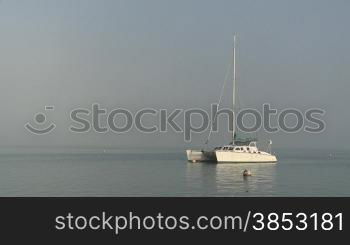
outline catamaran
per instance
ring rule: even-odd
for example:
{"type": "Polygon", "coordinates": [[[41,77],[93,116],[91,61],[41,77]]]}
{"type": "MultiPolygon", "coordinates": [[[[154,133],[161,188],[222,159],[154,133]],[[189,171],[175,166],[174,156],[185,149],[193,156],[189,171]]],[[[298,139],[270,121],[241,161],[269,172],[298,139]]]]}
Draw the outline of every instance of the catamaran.
{"type": "MultiPolygon", "coordinates": [[[[272,143],[270,139],[268,146],[268,151],[262,151],[258,149],[256,139],[249,138],[245,139],[237,139],[235,129],[235,120],[233,119],[232,141],[230,144],[214,148],[210,150],[192,150],[190,149],[186,151],[188,161],[195,162],[210,162],[225,163],[223,162],[232,163],[273,163],[277,162],[277,157],[271,153],[271,145],[272,143]]],[[[236,79],[236,36],[234,36],[233,53],[233,111],[235,107],[236,79]]],[[[210,137],[211,131],[210,132],[208,138],[210,137]]]]}

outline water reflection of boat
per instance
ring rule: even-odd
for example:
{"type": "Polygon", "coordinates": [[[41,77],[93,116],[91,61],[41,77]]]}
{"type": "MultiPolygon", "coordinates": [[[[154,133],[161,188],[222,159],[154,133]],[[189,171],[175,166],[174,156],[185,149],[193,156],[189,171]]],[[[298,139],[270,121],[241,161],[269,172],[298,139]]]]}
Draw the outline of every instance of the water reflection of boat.
{"type": "Polygon", "coordinates": [[[249,170],[253,173],[253,177],[246,178],[242,176],[242,172],[247,168],[247,164],[243,163],[239,163],[235,164],[217,164],[215,170],[216,185],[218,190],[232,191],[236,195],[241,195],[246,192],[249,192],[258,196],[260,192],[266,193],[274,187],[276,168],[276,164],[272,163],[261,164],[259,163],[253,163],[249,164],[249,170]]]}
{"type": "Polygon", "coordinates": [[[208,163],[190,164],[190,162],[187,166],[186,181],[189,188],[195,189],[204,196],[243,196],[248,194],[251,195],[261,195],[258,193],[273,193],[275,185],[276,166],[278,165],[271,163],[262,164],[258,163],[253,163],[249,164],[249,169],[253,174],[253,176],[245,179],[242,175],[243,170],[247,168],[247,164],[212,164],[208,163]]]}

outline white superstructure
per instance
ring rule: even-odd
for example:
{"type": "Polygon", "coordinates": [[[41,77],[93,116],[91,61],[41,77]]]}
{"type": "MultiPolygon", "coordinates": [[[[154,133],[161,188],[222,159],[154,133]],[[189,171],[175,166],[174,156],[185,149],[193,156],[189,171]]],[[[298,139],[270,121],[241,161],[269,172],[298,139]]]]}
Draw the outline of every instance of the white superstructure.
{"type": "Polygon", "coordinates": [[[268,162],[277,162],[277,157],[267,152],[261,151],[257,148],[256,143],[257,142],[252,142],[248,145],[243,145],[239,146],[235,145],[229,145],[221,147],[219,147],[215,149],[216,157],[217,162],[224,162],[241,163],[245,163],[268,162]]]}

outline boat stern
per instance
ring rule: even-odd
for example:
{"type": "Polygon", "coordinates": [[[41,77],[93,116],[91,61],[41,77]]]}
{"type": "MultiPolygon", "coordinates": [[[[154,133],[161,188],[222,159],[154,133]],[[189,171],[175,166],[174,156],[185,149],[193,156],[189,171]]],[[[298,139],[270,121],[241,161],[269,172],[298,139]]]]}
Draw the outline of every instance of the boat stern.
{"type": "Polygon", "coordinates": [[[187,159],[188,161],[193,162],[205,162],[216,161],[216,156],[214,151],[193,150],[192,150],[188,149],[187,151],[186,149],[187,159]]]}

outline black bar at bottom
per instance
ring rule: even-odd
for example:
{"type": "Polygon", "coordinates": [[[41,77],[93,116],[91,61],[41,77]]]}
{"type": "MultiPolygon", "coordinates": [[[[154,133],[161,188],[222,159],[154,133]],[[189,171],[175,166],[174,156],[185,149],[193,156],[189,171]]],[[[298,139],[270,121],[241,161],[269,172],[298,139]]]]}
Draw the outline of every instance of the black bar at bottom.
{"type": "Polygon", "coordinates": [[[284,243],[291,240],[303,242],[308,241],[339,242],[349,234],[348,222],[350,210],[350,198],[275,198],[267,197],[245,198],[147,198],[46,198],[0,198],[0,230],[1,238],[14,242],[21,240],[37,244],[50,244],[54,243],[69,244],[76,242],[83,242],[99,244],[109,241],[119,244],[148,243],[188,242],[192,241],[198,243],[202,242],[219,244],[228,242],[233,245],[242,242],[284,243]]]}

